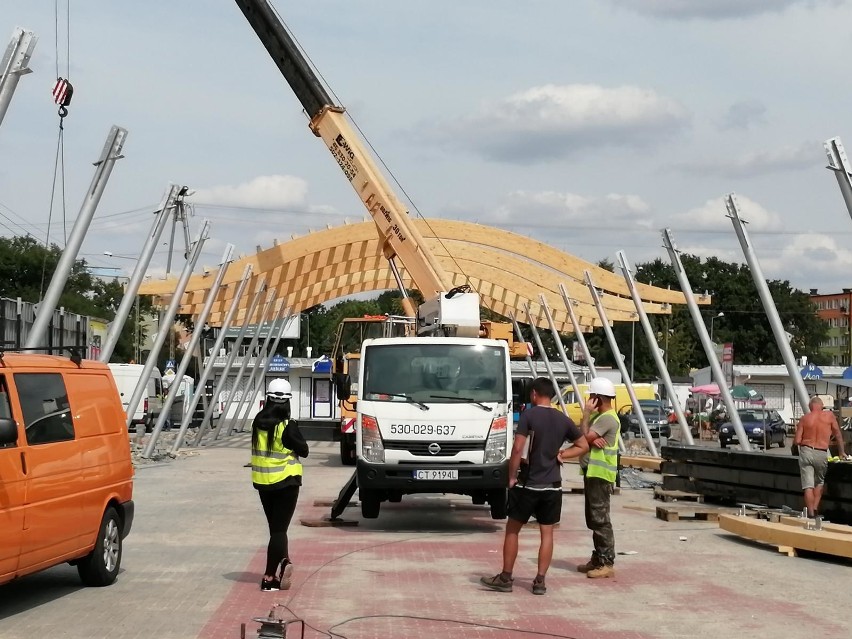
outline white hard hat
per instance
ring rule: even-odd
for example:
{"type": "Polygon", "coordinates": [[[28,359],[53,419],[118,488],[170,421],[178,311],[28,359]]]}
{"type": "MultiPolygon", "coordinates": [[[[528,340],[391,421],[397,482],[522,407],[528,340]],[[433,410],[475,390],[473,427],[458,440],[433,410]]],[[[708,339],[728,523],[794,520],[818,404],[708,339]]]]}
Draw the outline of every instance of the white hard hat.
{"type": "Polygon", "coordinates": [[[591,394],[604,396],[613,398],[616,397],[616,393],[615,388],[611,380],[603,377],[596,377],[591,382],[589,386],[589,393],[591,394]]]}
{"type": "Polygon", "coordinates": [[[292,396],[292,391],[291,384],[285,379],[280,378],[272,380],[268,385],[266,396],[272,401],[280,401],[289,400],[292,396]]]}

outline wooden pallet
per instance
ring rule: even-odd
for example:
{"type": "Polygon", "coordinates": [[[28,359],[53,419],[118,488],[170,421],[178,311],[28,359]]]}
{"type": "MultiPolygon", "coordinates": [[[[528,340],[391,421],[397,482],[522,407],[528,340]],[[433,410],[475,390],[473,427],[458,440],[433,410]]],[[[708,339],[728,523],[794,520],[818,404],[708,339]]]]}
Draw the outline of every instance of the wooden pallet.
{"type": "Polygon", "coordinates": [[[654,488],[654,498],[666,502],[689,501],[699,503],[703,503],[704,499],[703,495],[696,493],[677,490],[666,490],[659,486],[654,488]]]}
{"type": "Polygon", "coordinates": [[[852,529],[841,532],[824,529],[819,531],[803,529],[804,522],[796,518],[791,518],[791,523],[771,522],[734,515],[723,514],[719,518],[719,528],[742,537],[767,544],[790,556],[797,556],[797,552],[803,550],[852,559],[852,529]]]}
{"type": "Polygon", "coordinates": [[[717,521],[722,514],[729,514],[735,512],[733,509],[722,509],[714,507],[703,506],[697,504],[694,506],[665,506],[661,505],[656,507],[656,517],[664,521],[673,522],[684,520],[691,521],[706,521],[710,522],[717,521]]]}
{"type": "Polygon", "coordinates": [[[622,455],[620,458],[621,467],[626,468],[631,468],[649,471],[657,473],[661,472],[662,459],[658,457],[646,457],[622,455]]]}

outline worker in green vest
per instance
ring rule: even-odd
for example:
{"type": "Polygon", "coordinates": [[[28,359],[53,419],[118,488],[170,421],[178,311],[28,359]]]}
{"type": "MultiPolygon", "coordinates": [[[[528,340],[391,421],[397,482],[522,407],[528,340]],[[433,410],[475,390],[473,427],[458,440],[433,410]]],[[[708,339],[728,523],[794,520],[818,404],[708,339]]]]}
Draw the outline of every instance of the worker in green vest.
{"type": "Polygon", "coordinates": [[[620,422],[612,403],[616,395],[615,387],[609,379],[597,376],[589,385],[589,398],[584,405],[581,429],[590,447],[589,453],[580,458],[581,471],[584,476],[585,515],[587,528],[592,531],[594,550],[590,559],[586,564],[577,566],[578,571],[593,579],[614,577],[615,545],[614,535],[610,517],[610,497],[617,479],[618,449],[620,422]]]}
{"type": "Polygon", "coordinates": [[[293,570],[289,554],[287,532],[296,507],[303,473],[300,457],[308,457],[309,450],[295,420],[291,420],[290,402],[292,395],[290,383],[285,379],[274,379],[268,385],[264,407],[252,421],[252,482],[259,495],[268,524],[270,538],[268,543],[265,573],[261,581],[261,591],[285,590],[290,588],[293,570]]]}

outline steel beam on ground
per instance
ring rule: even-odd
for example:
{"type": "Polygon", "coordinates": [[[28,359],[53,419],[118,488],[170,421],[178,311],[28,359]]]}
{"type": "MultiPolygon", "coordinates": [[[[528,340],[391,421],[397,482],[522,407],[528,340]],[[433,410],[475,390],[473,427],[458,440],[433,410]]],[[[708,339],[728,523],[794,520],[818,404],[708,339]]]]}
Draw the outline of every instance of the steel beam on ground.
{"type": "Polygon", "coordinates": [[[634,390],[631,379],[626,368],[619,348],[615,338],[598,291],[595,286],[589,271],[584,271],[585,280],[602,324],[606,337],[615,360],[623,379],[635,413],[647,443],[649,451],[653,457],[660,457],[634,390]]]}
{"type": "Polygon", "coordinates": [[[683,434],[684,440],[688,445],[694,445],[692,434],[679,401],[675,393],[671,378],[664,361],[658,344],[640,296],[636,288],[631,269],[624,252],[620,250],[617,255],[627,285],[636,309],[652,355],[659,373],[671,402],[683,434]]]}
{"type": "Polygon", "coordinates": [[[582,409],[584,404],[578,383],[572,369],[572,364],[569,360],[566,353],[559,334],[557,330],[545,296],[542,293],[539,298],[540,302],[553,337],[556,344],[557,350],[562,362],[565,367],[571,384],[580,407],[582,409]]]}
{"type": "Polygon", "coordinates": [[[218,294],[221,285],[232,259],[234,244],[227,244],[215,278],[208,292],[207,297],[199,314],[194,321],[195,328],[178,366],[173,383],[175,387],[166,395],[160,415],[159,415],[147,444],[141,456],[147,459],[153,454],[157,441],[168,418],[176,397],[178,389],[188,368],[201,337],[203,329],[218,294]]]}
{"type": "Polygon", "coordinates": [[[729,194],[726,198],[726,204],[728,215],[732,222],[764,309],[771,326],[773,334],[804,414],[809,413],[809,397],[804,383],[774,301],[772,297],[758,259],[751,243],[744,221],[740,217],[738,204],[734,194],[729,194]]]}
{"type": "Polygon", "coordinates": [[[95,164],[96,168],[93,178],[71,232],[59,260],[44,297],[39,304],[35,319],[25,344],[25,348],[32,349],[39,347],[44,339],[55,309],[63,292],[68,278],[75,264],[79,251],[117,159],[122,158],[121,152],[128,132],[119,126],[112,126],[98,160],[95,164]]]}
{"type": "Polygon", "coordinates": [[[0,124],[1,126],[21,76],[32,72],[28,65],[38,39],[33,32],[16,26],[0,64],[0,124]]]}
{"type": "Polygon", "coordinates": [[[839,136],[828,140],[823,144],[827,154],[829,163],[827,168],[833,171],[837,180],[843,198],[850,216],[852,216],[852,166],[849,161],[839,136]]]}
{"type": "Polygon", "coordinates": [[[668,252],[682,291],[685,297],[690,314],[708,360],[714,378],[723,382],[718,385],[728,414],[737,436],[740,447],[745,451],[751,451],[750,445],[729,389],[724,381],[725,377],[723,373],[705,324],[694,296],[688,278],[684,269],[670,229],[663,229],[662,234],[664,245],[668,252]]]}
{"type": "MultiPolygon", "coordinates": [[[[175,455],[182,445],[199,401],[206,388],[206,384],[212,372],[216,356],[224,342],[226,333],[231,324],[239,306],[243,293],[252,273],[252,264],[246,264],[242,277],[238,284],[231,304],[222,323],[217,337],[212,348],[213,355],[208,358],[198,383],[199,392],[195,393],[191,401],[190,406],[181,423],[179,432],[170,452],[175,455]]],[[[209,404],[204,407],[204,415],[209,410],[211,415],[218,397],[213,396],[209,404]]],[[[202,425],[199,425],[199,434],[201,434],[201,427],[205,421],[202,417],[202,425]]],[[[199,436],[196,441],[201,441],[199,436]]]]}
{"type": "MultiPolygon", "coordinates": [[[[109,362],[122,331],[126,320],[137,298],[137,294],[160,238],[182,187],[175,185],[170,185],[169,189],[165,195],[142,249],[127,286],[123,297],[113,319],[101,350],[99,361],[105,363],[109,362]]],[[[140,330],[137,325],[136,331],[140,330]]]]}
{"type": "Polygon", "coordinates": [[[546,353],[536,327],[536,324],[529,309],[529,305],[525,302],[523,306],[531,331],[533,337],[539,351],[540,356],[545,365],[548,376],[553,384],[557,399],[561,410],[563,414],[568,414],[562,396],[561,389],[554,373],[548,357],[546,353]]]}
{"type": "Polygon", "coordinates": [[[575,331],[575,336],[580,346],[581,351],[586,360],[586,364],[590,375],[593,378],[597,376],[597,372],[594,363],[594,358],[591,354],[582,331],[582,328],[576,316],[574,309],[575,301],[570,298],[564,285],[559,285],[560,292],[575,331]]]}

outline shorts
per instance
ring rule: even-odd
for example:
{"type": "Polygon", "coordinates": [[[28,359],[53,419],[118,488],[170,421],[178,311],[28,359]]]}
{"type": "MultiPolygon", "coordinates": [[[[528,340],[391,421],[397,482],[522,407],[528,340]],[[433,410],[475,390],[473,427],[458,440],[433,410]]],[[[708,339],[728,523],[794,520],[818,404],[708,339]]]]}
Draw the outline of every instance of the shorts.
{"type": "Polygon", "coordinates": [[[553,490],[534,490],[516,486],[510,490],[508,495],[507,514],[508,518],[518,521],[526,525],[533,515],[540,525],[553,525],[559,522],[561,517],[562,497],[561,489],[553,490]]]}
{"type": "Polygon", "coordinates": [[[828,452],[800,445],[798,450],[801,481],[803,489],[812,489],[816,486],[820,486],[824,485],[828,464],[828,452]]]}

